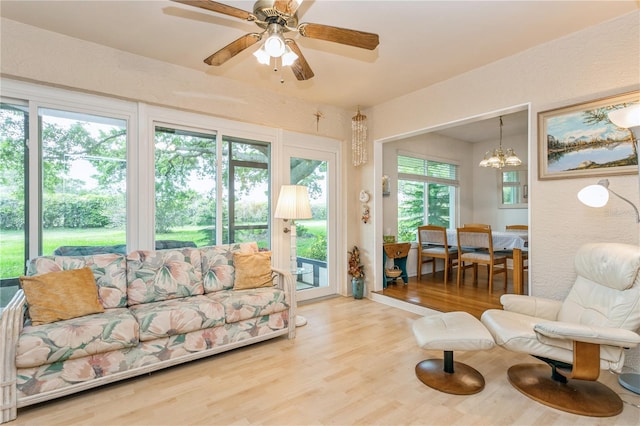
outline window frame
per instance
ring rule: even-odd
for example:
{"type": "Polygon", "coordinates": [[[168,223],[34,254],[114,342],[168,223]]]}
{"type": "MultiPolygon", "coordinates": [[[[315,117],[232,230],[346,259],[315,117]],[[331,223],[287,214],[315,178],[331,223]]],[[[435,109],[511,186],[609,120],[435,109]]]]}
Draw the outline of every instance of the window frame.
{"type": "MultiPolygon", "coordinates": [[[[141,102],[113,98],[106,96],[79,92],[32,83],[0,78],[1,99],[26,104],[30,118],[28,130],[30,135],[38,135],[27,140],[27,149],[30,154],[26,159],[27,177],[27,194],[25,204],[29,209],[25,226],[27,259],[42,255],[41,231],[42,193],[40,189],[41,175],[40,169],[42,152],[39,138],[38,120],[34,120],[41,108],[108,117],[125,121],[127,125],[127,148],[126,243],[128,252],[139,249],[153,249],[155,233],[153,221],[149,221],[148,217],[155,217],[154,198],[154,165],[153,156],[155,123],[162,123],[172,126],[201,129],[215,132],[219,141],[225,136],[233,138],[258,141],[271,144],[271,170],[277,170],[281,167],[278,147],[280,131],[274,128],[234,121],[166,107],[154,106],[141,102]]],[[[271,189],[279,177],[269,176],[271,189]]],[[[222,144],[218,144],[218,158],[221,158],[222,144]]],[[[220,203],[221,191],[217,192],[220,203]]]]}
{"type": "MultiPolygon", "coordinates": [[[[447,186],[454,189],[453,199],[449,207],[449,229],[454,229],[457,227],[460,195],[460,166],[457,161],[422,155],[416,153],[408,152],[398,151],[396,157],[396,168],[398,184],[399,189],[402,181],[423,184],[425,188],[424,195],[428,190],[428,186],[432,184],[447,186]],[[400,172],[400,157],[406,157],[424,162],[425,168],[425,174],[416,174],[400,172]],[[454,174],[454,178],[446,178],[430,176],[428,165],[430,163],[438,163],[445,164],[453,168],[454,174]]],[[[423,195],[422,204],[422,221],[424,224],[428,223],[429,211],[429,203],[428,196],[423,195]]],[[[398,232],[400,232],[400,216],[398,213],[398,232]]]]}

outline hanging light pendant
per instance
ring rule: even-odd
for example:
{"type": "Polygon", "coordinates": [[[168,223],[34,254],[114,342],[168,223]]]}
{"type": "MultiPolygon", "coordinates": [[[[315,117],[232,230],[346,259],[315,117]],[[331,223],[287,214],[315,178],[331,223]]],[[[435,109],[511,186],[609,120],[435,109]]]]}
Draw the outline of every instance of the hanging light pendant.
{"type": "Polygon", "coordinates": [[[367,136],[367,117],[360,113],[359,106],[356,115],[352,119],[352,158],[354,167],[367,163],[367,158],[366,142],[367,136]]]}
{"type": "Polygon", "coordinates": [[[499,117],[500,127],[499,147],[490,154],[490,152],[486,152],[484,157],[479,164],[480,167],[489,167],[499,169],[509,166],[518,166],[522,164],[522,162],[516,154],[513,148],[508,148],[505,153],[502,147],[502,131],[503,125],[502,116],[499,117]]]}

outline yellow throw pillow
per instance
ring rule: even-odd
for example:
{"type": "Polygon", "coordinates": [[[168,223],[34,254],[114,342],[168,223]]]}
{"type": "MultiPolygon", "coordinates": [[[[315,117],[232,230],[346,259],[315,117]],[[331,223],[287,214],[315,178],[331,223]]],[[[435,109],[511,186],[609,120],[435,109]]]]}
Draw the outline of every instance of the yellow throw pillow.
{"type": "Polygon", "coordinates": [[[264,251],[262,252],[250,253],[234,252],[234,262],[235,272],[234,289],[247,289],[263,287],[269,287],[273,286],[273,277],[271,267],[271,251],[264,251]]]}
{"type": "Polygon", "coordinates": [[[39,325],[83,316],[91,314],[104,312],[104,308],[99,301],[97,288],[94,276],[90,268],[86,267],[81,269],[58,271],[37,275],[20,277],[21,286],[24,291],[33,325],[39,325]]]}

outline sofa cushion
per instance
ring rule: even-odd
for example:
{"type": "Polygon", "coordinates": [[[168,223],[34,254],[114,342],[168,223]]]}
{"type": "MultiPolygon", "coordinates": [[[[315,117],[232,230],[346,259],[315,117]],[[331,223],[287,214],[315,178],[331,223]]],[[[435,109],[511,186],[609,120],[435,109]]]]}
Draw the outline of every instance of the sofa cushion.
{"type": "Polygon", "coordinates": [[[146,251],[134,251],[127,256],[127,272],[128,282],[127,293],[129,306],[133,305],[203,294],[201,259],[200,251],[196,248],[183,248],[172,250],[146,251]]]}
{"type": "Polygon", "coordinates": [[[234,261],[235,274],[233,290],[239,290],[273,286],[273,273],[271,267],[271,251],[262,251],[264,252],[251,253],[235,252],[233,257],[234,261]]]}
{"type": "Polygon", "coordinates": [[[124,308],[106,309],[104,313],[102,313],[36,326],[25,326],[19,336],[16,351],[16,365],[20,368],[34,367],[70,359],[74,359],[124,348],[136,346],[138,342],[138,323],[128,309],[124,308]]]}
{"type": "Polygon", "coordinates": [[[91,314],[105,312],[99,301],[95,280],[90,268],[85,267],[80,269],[53,272],[37,275],[20,277],[20,284],[25,294],[29,310],[29,315],[33,325],[40,325],[79,317],[91,314]]]}
{"type": "Polygon", "coordinates": [[[27,275],[34,275],[57,271],[77,269],[85,267],[91,268],[98,290],[99,299],[103,307],[107,309],[127,306],[127,283],[125,255],[112,254],[101,254],[89,256],[43,256],[30,260],[27,264],[27,275]]]}
{"type": "Polygon", "coordinates": [[[202,253],[202,272],[204,288],[205,293],[213,292],[233,288],[234,282],[234,274],[233,253],[238,252],[253,253],[258,252],[258,247],[256,242],[250,242],[248,243],[239,243],[224,245],[203,247],[200,249],[202,253]]]}
{"type": "Polygon", "coordinates": [[[260,288],[245,290],[229,290],[212,293],[205,295],[211,299],[219,302],[224,306],[226,322],[231,323],[284,311],[290,306],[286,298],[286,294],[283,290],[273,287],[269,288],[260,288]]]}
{"type": "Polygon", "coordinates": [[[223,306],[218,302],[203,296],[194,296],[184,298],[163,301],[131,306],[130,310],[137,320],[140,326],[140,341],[147,341],[163,337],[172,336],[225,324],[225,312],[223,306]]]}

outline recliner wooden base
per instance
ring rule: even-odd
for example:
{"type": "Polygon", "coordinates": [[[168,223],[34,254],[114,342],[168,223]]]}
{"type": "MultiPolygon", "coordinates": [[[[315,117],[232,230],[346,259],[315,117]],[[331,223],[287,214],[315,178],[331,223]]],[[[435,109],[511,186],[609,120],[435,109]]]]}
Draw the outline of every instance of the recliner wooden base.
{"type": "Polygon", "coordinates": [[[508,377],[511,384],[523,394],[536,401],[556,409],[575,414],[594,417],[606,417],[615,416],[623,411],[623,402],[615,392],[600,382],[587,380],[570,380],[566,383],[561,383],[551,378],[551,369],[548,365],[540,364],[519,364],[508,368],[508,377]]]}

